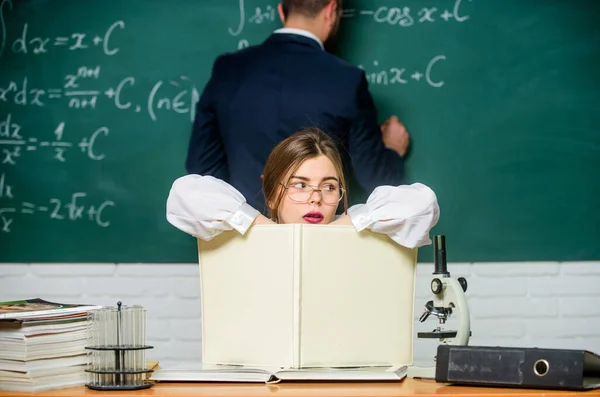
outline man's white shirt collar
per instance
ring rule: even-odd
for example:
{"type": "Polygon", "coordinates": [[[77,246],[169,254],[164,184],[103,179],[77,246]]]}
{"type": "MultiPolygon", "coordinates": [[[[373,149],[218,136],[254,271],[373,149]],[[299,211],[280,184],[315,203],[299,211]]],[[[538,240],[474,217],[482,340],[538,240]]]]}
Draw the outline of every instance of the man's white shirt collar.
{"type": "Polygon", "coordinates": [[[281,28],[274,31],[274,33],[296,34],[310,38],[316,41],[323,50],[324,48],[323,44],[321,41],[317,36],[310,32],[302,29],[294,28],[281,28]]]}

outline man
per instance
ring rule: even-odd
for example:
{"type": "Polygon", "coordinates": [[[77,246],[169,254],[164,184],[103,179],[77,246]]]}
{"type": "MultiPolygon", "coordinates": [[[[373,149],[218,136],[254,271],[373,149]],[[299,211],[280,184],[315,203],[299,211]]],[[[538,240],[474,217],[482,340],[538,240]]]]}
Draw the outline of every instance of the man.
{"type": "Polygon", "coordinates": [[[407,150],[409,138],[405,128],[394,115],[381,126],[377,126],[377,115],[364,72],[324,50],[324,43],[336,33],[341,15],[341,0],[282,0],[277,9],[285,27],[275,31],[264,43],[234,53],[219,56],[214,63],[211,77],[199,101],[186,161],[186,168],[189,174],[211,175],[229,182],[243,194],[250,205],[258,209],[265,208],[261,187],[261,174],[271,149],[282,140],[305,127],[318,127],[336,139],[348,174],[351,203],[362,202],[376,186],[401,184],[403,175],[403,157],[407,150]]]}

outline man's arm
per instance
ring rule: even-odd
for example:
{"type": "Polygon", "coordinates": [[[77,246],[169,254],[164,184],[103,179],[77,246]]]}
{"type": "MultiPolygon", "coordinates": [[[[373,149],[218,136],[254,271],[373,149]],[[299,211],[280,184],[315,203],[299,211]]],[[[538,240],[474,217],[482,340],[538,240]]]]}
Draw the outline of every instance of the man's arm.
{"type": "Polygon", "coordinates": [[[226,155],[219,129],[216,111],[216,104],[218,96],[217,79],[218,57],[213,67],[212,75],[205,88],[199,101],[196,106],[196,113],[191,135],[188,146],[188,150],[185,165],[188,174],[210,175],[228,182],[228,168],[226,155]]]}
{"type": "Polygon", "coordinates": [[[379,186],[384,185],[399,185],[403,183],[404,169],[404,159],[398,152],[386,147],[383,141],[381,129],[377,121],[377,112],[369,90],[367,81],[363,71],[361,75],[356,91],[354,118],[350,128],[349,141],[349,152],[355,177],[360,184],[369,193],[379,186]]]}

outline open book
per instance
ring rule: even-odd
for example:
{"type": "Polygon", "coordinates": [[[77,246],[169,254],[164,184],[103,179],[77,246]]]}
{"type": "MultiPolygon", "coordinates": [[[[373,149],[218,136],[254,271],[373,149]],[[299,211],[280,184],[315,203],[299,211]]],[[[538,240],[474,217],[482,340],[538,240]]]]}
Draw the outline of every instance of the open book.
{"type": "Polygon", "coordinates": [[[284,225],[256,225],[243,236],[238,233],[224,233],[209,241],[198,241],[202,324],[202,364],[242,366],[246,368],[327,368],[398,367],[413,364],[414,293],[417,251],[396,244],[388,236],[368,231],[357,233],[353,226],[288,224],[284,225]]]}
{"type": "Polygon", "coordinates": [[[407,366],[393,367],[368,367],[346,368],[318,368],[296,369],[278,369],[256,368],[240,366],[204,366],[200,369],[181,370],[177,369],[161,369],[153,373],[150,379],[154,381],[191,382],[253,382],[276,383],[282,381],[400,381],[406,376],[407,366]]]}

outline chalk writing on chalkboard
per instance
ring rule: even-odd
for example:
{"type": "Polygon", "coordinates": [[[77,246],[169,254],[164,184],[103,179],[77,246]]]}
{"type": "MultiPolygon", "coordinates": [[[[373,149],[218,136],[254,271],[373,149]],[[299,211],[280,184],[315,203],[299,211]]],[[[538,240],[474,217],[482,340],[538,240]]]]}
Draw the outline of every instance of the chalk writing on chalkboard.
{"type": "MultiPolygon", "coordinates": [[[[399,7],[392,7],[382,6],[371,9],[363,8],[359,9],[353,8],[347,8],[342,11],[342,18],[370,17],[375,23],[382,24],[396,25],[402,27],[408,27],[418,24],[440,22],[440,23],[457,22],[461,23],[470,19],[470,15],[462,11],[461,6],[464,0],[456,0],[448,4],[453,6],[443,9],[435,7],[422,7],[416,10],[407,6],[399,7]]],[[[419,70],[408,70],[398,65],[392,65],[384,68],[380,67],[378,60],[374,60],[370,66],[358,65],[361,69],[365,70],[367,81],[371,84],[384,86],[417,82],[425,83],[431,87],[438,88],[444,86],[445,82],[434,78],[432,72],[438,62],[446,59],[446,55],[442,54],[433,55],[428,63],[419,70]]],[[[256,7],[250,12],[246,12],[244,0],[239,0],[239,19],[238,26],[234,28],[228,27],[228,33],[232,36],[241,36],[247,23],[254,24],[274,23],[279,21],[275,5],[268,5],[264,7],[256,7]]],[[[242,49],[250,46],[250,42],[245,38],[239,38],[237,49],[242,49]]]]}
{"type": "Polygon", "coordinates": [[[442,10],[435,7],[422,7],[416,11],[407,6],[399,7],[391,7],[383,6],[373,9],[356,9],[348,8],[343,10],[342,17],[346,18],[361,17],[365,17],[372,18],[375,23],[385,23],[402,27],[409,27],[416,24],[431,23],[442,20],[445,22],[463,22],[469,19],[469,15],[463,14],[461,11],[462,0],[455,0],[451,9],[446,9],[442,10]]]}
{"type": "MultiPolygon", "coordinates": [[[[437,21],[450,22],[464,22],[471,17],[467,14],[462,12],[461,6],[464,0],[455,0],[454,3],[448,2],[452,6],[442,10],[436,7],[424,6],[418,9],[412,9],[408,6],[398,7],[392,7],[382,6],[374,8],[364,8],[360,9],[352,8],[346,8],[342,10],[342,18],[348,18],[362,17],[371,18],[374,22],[382,24],[385,23],[402,27],[408,27],[424,23],[433,23],[437,21]]],[[[234,28],[228,27],[228,33],[232,36],[238,36],[243,32],[246,22],[259,25],[265,23],[270,23],[279,22],[279,18],[276,10],[276,4],[270,5],[263,7],[255,7],[252,12],[246,12],[244,0],[239,0],[239,17],[238,26],[234,28]]]]}
{"type": "Polygon", "coordinates": [[[446,59],[446,55],[437,55],[432,58],[423,69],[423,71],[416,70],[411,72],[407,71],[407,69],[396,66],[382,69],[376,59],[373,63],[373,67],[378,70],[374,71],[368,70],[362,65],[357,66],[365,71],[367,80],[370,84],[389,86],[387,85],[406,84],[411,81],[418,82],[422,81],[427,83],[429,86],[437,88],[444,86],[444,81],[436,79],[433,76],[434,67],[438,62],[446,59]]]}
{"type": "Polygon", "coordinates": [[[17,201],[13,205],[0,207],[0,233],[10,233],[13,222],[21,216],[42,216],[59,221],[63,220],[70,221],[84,221],[91,222],[102,228],[109,227],[110,223],[104,211],[111,207],[115,206],[114,201],[106,200],[100,203],[91,203],[86,198],[88,193],[82,192],[76,192],[71,194],[67,199],[63,199],[56,197],[50,198],[46,201],[38,203],[19,201],[4,172],[0,176],[0,198],[4,198],[8,199],[12,202],[17,201]]]}
{"type": "MultiPolygon", "coordinates": [[[[82,65],[64,76],[63,80],[52,86],[36,87],[36,82],[27,76],[0,86],[0,101],[17,105],[43,107],[50,102],[65,101],[69,109],[96,109],[100,97],[105,97],[120,110],[129,110],[139,113],[143,111],[155,122],[159,116],[159,111],[187,114],[192,122],[195,116],[194,104],[199,100],[199,91],[190,82],[189,76],[182,76],[178,79],[166,81],[157,80],[147,92],[142,103],[133,103],[127,99],[127,91],[134,87],[136,80],[134,76],[128,76],[119,81],[114,81],[101,84],[101,65],[82,65]]],[[[24,23],[19,37],[7,41],[3,15],[4,6],[13,4],[8,0],[3,0],[0,4],[0,27],[2,31],[1,55],[8,45],[13,53],[28,56],[39,56],[53,50],[80,51],[89,51],[95,48],[100,48],[105,56],[112,56],[119,52],[118,40],[112,36],[119,30],[125,29],[125,22],[121,20],[116,21],[109,25],[105,32],[94,34],[76,32],[54,37],[46,36],[34,36],[28,34],[28,24],[24,23]]]]}
{"type": "Polygon", "coordinates": [[[28,153],[34,153],[39,158],[41,152],[49,152],[53,155],[53,159],[60,162],[67,162],[66,153],[68,149],[73,148],[77,149],[91,160],[101,160],[105,157],[104,153],[97,152],[94,148],[98,138],[109,135],[109,129],[103,126],[98,128],[91,133],[89,137],[84,137],[76,143],[62,138],[66,127],[64,122],[60,122],[54,130],[54,136],[34,137],[28,136],[27,131],[23,131],[20,125],[13,120],[11,112],[0,123],[0,165],[16,165],[19,158],[24,156],[28,153]]]}
{"type": "MultiPolygon", "coordinates": [[[[178,232],[164,218],[164,201],[173,180],[185,172],[185,156],[197,102],[217,57],[240,48],[262,44],[281,24],[277,7],[279,0],[213,0],[177,2],[131,0],[124,2],[55,0],[41,1],[0,0],[0,260],[7,262],[109,262],[184,263],[197,261],[193,239],[178,232]]],[[[536,1],[504,0],[500,9],[494,0],[347,0],[344,5],[336,56],[362,69],[381,117],[398,112],[419,141],[406,169],[406,183],[423,182],[433,187],[446,209],[438,227],[453,238],[453,259],[466,262],[600,260],[600,246],[593,241],[599,220],[591,197],[600,196],[593,172],[598,167],[598,84],[593,63],[598,57],[600,14],[590,7],[589,0],[549,1],[541,10],[536,1]],[[568,28],[556,29],[557,20],[568,28]],[[568,211],[569,217],[551,216],[568,211]]],[[[244,72],[231,75],[231,85],[244,72]]],[[[431,260],[425,252],[420,260],[431,260]]]]}
{"type": "Polygon", "coordinates": [[[134,104],[126,99],[128,90],[135,85],[135,77],[129,76],[107,87],[99,86],[99,83],[88,83],[95,85],[83,87],[82,80],[97,80],[100,73],[100,66],[89,68],[82,66],[73,74],[67,74],[64,79],[64,86],[44,87],[36,87],[27,76],[17,81],[11,81],[4,85],[0,85],[0,101],[17,105],[44,107],[48,102],[65,101],[68,107],[74,109],[96,108],[99,97],[105,97],[113,103],[118,109],[125,110],[130,109],[138,113],[144,110],[149,117],[155,122],[158,117],[158,111],[170,111],[181,114],[188,114],[192,122],[195,116],[194,104],[199,100],[199,91],[190,84],[188,76],[180,76],[179,80],[169,80],[166,85],[163,79],[155,82],[145,97],[144,103],[134,104]]]}
{"type": "MultiPolygon", "coordinates": [[[[34,36],[28,34],[28,24],[24,23],[20,36],[13,41],[10,46],[13,53],[39,55],[47,53],[50,51],[61,50],[75,51],[76,50],[89,50],[96,48],[101,49],[106,56],[113,56],[119,52],[119,48],[112,45],[111,38],[116,29],[121,30],[125,28],[125,23],[120,20],[110,25],[105,32],[98,34],[89,34],[78,32],[53,37],[47,36],[34,36]]],[[[0,49],[0,55],[4,52],[7,42],[5,32],[5,28],[2,10],[5,4],[11,4],[11,1],[3,0],[0,6],[0,22],[3,35],[2,43],[0,49]]]]}

